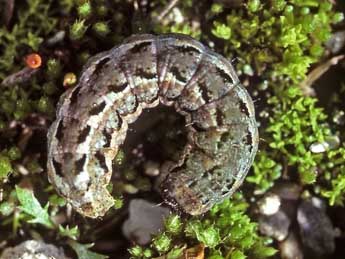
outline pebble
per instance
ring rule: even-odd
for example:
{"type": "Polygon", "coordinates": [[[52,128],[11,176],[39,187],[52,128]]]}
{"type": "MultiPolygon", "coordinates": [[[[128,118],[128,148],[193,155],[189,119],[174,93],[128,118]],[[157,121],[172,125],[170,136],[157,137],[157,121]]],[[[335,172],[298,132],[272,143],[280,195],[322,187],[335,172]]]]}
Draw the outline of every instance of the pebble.
{"type": "Polygon", "coordinates": [[[32,240],[28,240],[14,247],[10,247],[5,249],[0,257],[0,259],[57,259],[69,259],[69,257],[66,257],[62,249],[63,248],[58,248],[53,245],[45,243],[41,241],[32,240]]]}
{"type": "Polygon", "coordinates": [[[337,148],[339,146],[340,142],[339,138],[336,136],[331,136],[327,138],[322,142],[316,142],[312,144],[311,144],[310,148],[309,148],[312,153],[322,153],[327,151],[331,149],[337,148]]]}
{"type": "Polygon", "coordinates": [[[283,259],[302,259],[304,258],[303,253],[303,251],[299,241],[298,236],[294,231],[291,231],[286,239],[282,242],[281,241],[279,245],[281,257],[283,259]]]}
{"type": "Polygon", "coordinates": [[[275,194],[271,193],[269,194],[264,196],[259,202],[259,209],[261,214],[266,215],[272,215],[278,212],[279,209],[281,204],[281,201],[279,196],[275,194]]]}
{"type": "Polygon", "coordinates": [[[307,253],[315,257],[320,257],[328,254],[332,254],[335,249],[335,232],[331,221],[326,213],[324,208],[319,206],[319,204],[315,207],[315,201],[305,200],[300,203],[298,208],[297,215],[297,219],[299,226],[300,230],[300,234],[302,241],[304,247],[307,253]]]}
{"type": "Polygon", "coordinates": [[[269,236],[279,241],[283,240],[287,237],[289,233],[289,229],[291,222],[288,216],[282,211],[278,211],[278,212],[272,215],[261,215],[259,218],[259,229],[261,233],[267,236],[269,236]]]}
{"type": "Polygon", "coordinates": [[[334,54],[336,54],[340,52],[345,45],[345,31],[343,30],[344,31],[340,31],[333,33],[331,37],[325,45],[326,45],[327,49],[328,49],[334,54]]]}
{"type": "Polygon", "coordinates": [[[122,227],[123,234],[125,235],[128,240],[133,241],[137,244],[142,245],[146,245],[151,241],[152,235],[158,234],[164,225],[164,219],[170,214],[170,210],[164,207],[160,207],[153,203],[147,201],[143,199],[134,199],[130,201],[129,210],[129,217],[124,223],[122,227]]]}
{"type": "Polygon", "coordinates": [[[154,176],[158,176],[160,172],[159,169],[159,163],[158,163],[151,161],[147,161],[144,165],[144,172],[146,175],[154,177],[154,176]]]}

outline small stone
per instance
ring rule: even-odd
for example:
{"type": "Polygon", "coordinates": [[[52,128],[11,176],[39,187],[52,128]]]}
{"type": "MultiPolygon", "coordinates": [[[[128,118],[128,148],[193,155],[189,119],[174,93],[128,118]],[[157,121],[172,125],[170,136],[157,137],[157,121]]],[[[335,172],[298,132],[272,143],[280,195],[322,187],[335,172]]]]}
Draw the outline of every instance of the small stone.
{"type": "Polygon", "coordinates": [[[145,163],[144,167],[144,171],[146,175],[151,176],[158,176],[160,172],[159,169],[159,165],[158,163],[151,161],[149,161],[145,163]]]}
{"type": "Polygon", "coordinates": [[[303,259],[303,253],[301,245],[295,232],[291,231],[286,239],[282,242],[279,245],[281,256],[282,259],[303,259]]]}
{"type": "Polygon", "coordinates": [[[316,257],[318,256],[322,256],[333,253],[335,249],[335,243],[334,239],[335,235],[334,229],[331,221],[325,211],[324,208],[320,208],[314,205],[315,201],[314,202],[307,200],[302,201],[298,208],[297,215],[297,219],[300,229],[300,233],[303,244],[307,252],[316,257]]]}
{"type": "Polygon", "coordinates": [[[288,216],[282,211],[278,211],[278,212],[272,215],[261,215],[259,218],[259,229],[262,234],[272,237],[277,240],[280,241],[284,240],[287,236],[289,232],[289,229],[291,222],[288,216]]]}
{"type": "Polygon", "coordinates": [[[339,125],[344,125],[345,123],[345,112],[341,110],[336,112],[335,113],[333,117],[333,122],[339,125]]]}
{"type": "Polygon", "coordinates": [[[259,201],[259,209],[261,214],[266,215],[272,215],[278,212],[279,209],[281,204],[281,201],[278,195],[270,193],[264,197],[259,201]]]}
{"type": "Polygon", "coordinates": [[[53,46],[63,41],[66,35],[66,32],[62,30],[60,31],[59,31],[52,36],[53,37],[48,38],[47,43],[48,46],[53,46]]]}
{"type": "Polygon", "coordinates": [[[14,247],[10,247],[5,249],[2,254],[0,259],[15,259],[13,258],[20,259],[69,259],[69,257],[66,257],[62,248],[58,248],[53,245],[44,243],[43,241],[28,240],[14,247]]]}
{"type": "Polygon", "coordinates": [[[335,54],[339,53],[341,49],[345,46],[345,31],[339,31],[334,33],[333,33],[331,37],[325,45],[326,45],[327,49],[328,49],[334,54],[335,54]]]}
{"type": "Polygon", "coordinates": [[[340,142],[339,138],[336,136],[330,136],[325,139],[325,141],[321,142],[316,142],[311,145],[309,149],[310,149],[311,152],[316,153],[322,153],[328,150],[336,148],[339,146],[340,142]]]}
{"type": "Polygon", "coordinates": [[[151,241],[152,235],[157,234],[163,228],[164,224],[164,219],[170,214],[170,210],[167,208],[157,206],[157,204],[151,203],[143,199],[134,199],[130,202],[129,209],[129,217],[124,223],[122,227],[123,234],[125,235],[127,239],[135,242],[140,245],[146,245],[151,241]]]}
{"type": "Polygon", "coordinates": [[[312,153],[322,153],[329,149],[327,148],[329,147],[327,142],[317,142],[313,143],[310,147],[311,148],[309,148],[312,153]]]}

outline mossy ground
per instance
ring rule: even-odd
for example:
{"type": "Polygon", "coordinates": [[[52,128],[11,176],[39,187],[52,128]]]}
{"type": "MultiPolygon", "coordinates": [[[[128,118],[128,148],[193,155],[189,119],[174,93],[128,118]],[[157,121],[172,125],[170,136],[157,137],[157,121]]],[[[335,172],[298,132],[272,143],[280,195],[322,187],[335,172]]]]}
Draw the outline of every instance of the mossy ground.
{"type": "MultiPolygon", "coordinates": [[[[247,209],[254,206],[256,201],[276,183],[284,179],[298,183],[307,195],[316,195],[328,201],[330,211],[344,211],[345,193],[345,173],[344,118],[340,116],[344,111],[344,77],[340,76],[324,97],[325,90],[316,89],[316,96],[306,96],[300,86],[310,70],[331,57],[324,44],[331,36],[333,30],[344,28],[342,4],[324,0],[279,0],[263,1],[257,0],[239,1],[179,1],[164,17],[160,16],[168,5],[168,0],[144,1],[102,0],[83,1],[79,0],[40,0],[14,1],[0,1],[1,22],[0,26],[0,81],[25,68],[25,57],[32,53],[39,53],[44,63],[33,75],[25,71],[15,80],[0,86],[0,178],[2,182],[0,198],[1,240],[2,248],[30,238],[41,239],[63,247],[73,256],[73,248],[80,258],[105,258],[101,255],[129,257],[129,252],[135,258],[149,258],[167,254],[169,258],[179,258],[184,249],[191,248],[201,243],[205,245],[205,258],[265,258],[275,254],[275,244],[268,239],[259,235],[255,218],[250,218],[247,209]],[[132,246],[120,235],[114,236],[125,216],[125,210],[130,196],[123,193],[138,191],[149,197],[152,184],[126,163],[126,157],[121,152],[116,159],[116,165],[125,171],[122,181],[113,183],[113,193],[116,200],[116,206],[103,221],[90,221],[70,213],[68,206],[56,193],[47,181],[46,172],[46,132],[54,117],[55,108],[60,94],[74,81],[73,76],[78,76],[84,63],[93,54],[110,48],[132,33],[157,33],[176,32],[190,34],[234,62],[241,79],[255,100],[261,140],[258,154],[243,189],[243,195],[239,194],[214,208],[202,218],[188,219],[172,215],[167,221],[166,228],[146,247],[132,246]],[[311,145],[326,143],[337,136],[339,144],[320,153],[312,152],[311,145]],[[106,249],[101,245],[107,242],[118,243],[118,249],[106,249]],[[28,189],[33,189],[35,196],[31,195],[28,189]],[[89,243],[96,243],[91,249],[89,243]],[[12,11],[11,2],[16,6],[12,11]]],[[[336,220],[334,224],[344,233],[345,229],[336,220]]],[[[337,259],[345,256],[339,253],[337,259]]]]}

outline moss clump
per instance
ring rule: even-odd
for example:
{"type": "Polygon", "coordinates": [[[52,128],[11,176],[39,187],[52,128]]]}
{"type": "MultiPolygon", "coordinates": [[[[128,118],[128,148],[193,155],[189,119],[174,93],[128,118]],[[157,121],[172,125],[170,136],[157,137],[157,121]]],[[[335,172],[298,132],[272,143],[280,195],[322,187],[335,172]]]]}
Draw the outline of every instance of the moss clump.
{"type": "MultiPolygon", "coordinates": [[[[183,248],[192,247],[196,244],[205,244],[205,248],[206,258],[236,258],[241,255],[250,258],[266,258],[271,256],[276,253],[276,250],[270,247],[265,239],[257,235],[257,224],[251,221],[245,212],[248,205],[240,195],[236,195],[231,201],[227,200],[220,204],[215,206],[201,219],[193,219],[187,220],[172,214],[165,222],[165,228],[163,232],[154,238],[151,247],[154,256],[178,253],[182,254],[183,248]]],[[[143,252],[146,248],[137,246],[130,249],[130,252],[133,258],[146,258],[143,252]]]]}
{"type": "Polygon", "coordinates": [[[323,55],[323,49],[322,44],[331,36],[331,24],[342,20],[342,14],[332,12],[332,4],[327,1],[291,1],[279,0],[269,1],[249,0],[246,8],[235,10],[229,10],[219,7],[219,4],[214,4],[209,15],[212,16],[213,24],[212,33],[215,37],[225,40],[224,52],[229,56],[235,57],[239,57],[240,61],[238,69],[243,71],[244,65],[249,65],[254,68],[257,74],[274,78],[278,76],[286,76],[295,82],[305,78],[306,73],[311,64],[317,61],[323,55]]]}
{"type": "Polygon", "coordinates": [[[82,39],[88,27],[89,26],[85,25],[85,20],[76,20],[73,24],[70,29],[70,36],[71,40],[77,41],[82,39]]]}
{"type": "Polygon", "coordinates": [[[9,173],[13,171],[9,158],[5,156],[0,156],[0,179],[6,179],[8,177],[9,173]]]}
{"type": "Polygon", "coordinates": [[[296,87],[291,87],[268,99],[268,103],[275,107],[272,113],[266,132],[270,134],[269,143],[269,147],[275,150],[275,159],[278,160],[283,156],[288,166],[296,166],[302,183],[311,183],[315,182],[317,174],[317,166],[321,160],[322,155],[313,153],[310,149],[311,145],[316,142],[325,140],[325,137],[331,134],[329,126],[325,121],[326,116],[321,108],[316,107],[317,98],[302,96],[300,89],[296,87]]]}

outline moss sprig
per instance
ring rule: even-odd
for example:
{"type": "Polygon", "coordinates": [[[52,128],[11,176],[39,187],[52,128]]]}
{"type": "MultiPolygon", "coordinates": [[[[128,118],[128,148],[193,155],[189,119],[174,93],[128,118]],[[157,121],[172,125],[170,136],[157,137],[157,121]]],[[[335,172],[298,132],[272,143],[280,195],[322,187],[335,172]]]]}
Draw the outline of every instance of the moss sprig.
{"type": "Polygon", "coordinates": [[[331,25],[340,21],[343,19],[343,13],[332,12],[332,4],[325,0],[321,1],[290,1],[280,0],[270,1],[250,0],[247,4],[247,8],[243,9],[226,10],[222,13],[219,4],[214,4],[211,9],[210,16],[214,15],[212,33],[217,38],[225,40],[224,51],[229,57],[240,57],[240,62],[237,69],[242,70],[244,65],[248,64],[254,67],[257,74],[274,78],[278,76],[286,76],[293,80],[295,83],[304,78],[310,65],[316,62],[323,53],[322,44],[329,39],[331,32],[331,25]]]}
{"type": "Polygon", "coordinates": [[[145,249],[150,249],[150,256],[155,256],[171,254],[175,251],[181,250],[181,247],[189,248],[196,244],[204,244],[206,248],[205,252],[206,254],[205,258],[217,258],[221,259],[226,258],[239,258],[238,256],[243,255],[243,258],[267,258],[276,253],[276,250],[270,247],[266,240],[258,235],[258,231],[257,224],[251,221],[245,212],[248,205],[240,194],[236,194],[233,200],[226,200],[222,203],[213,207],[202,219],[196,218],[187,220],[176,215],[172,215],[165,221],[165,229],[160,234],[153,238],[150,248],[135,246],[129,250],[133,258],[137,259],[142,258],[147,258],[144,253],[145,249]]]}

